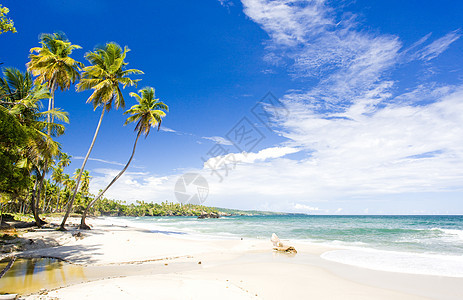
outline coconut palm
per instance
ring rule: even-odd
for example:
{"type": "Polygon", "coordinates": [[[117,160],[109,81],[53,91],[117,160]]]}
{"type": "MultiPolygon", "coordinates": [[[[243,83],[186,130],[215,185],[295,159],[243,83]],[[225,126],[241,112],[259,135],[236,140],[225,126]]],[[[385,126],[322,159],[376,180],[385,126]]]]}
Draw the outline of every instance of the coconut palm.
{"type": "Polygon", "coordinates": [[[79,186],[82,174],[97,137],[105,111],[109,111],[114,105],[116,109],[125,107],[125,103],[120,86],[136,85],[139,80],[134,80],[128,77],[130,74],[143,74],[142,71],[135,69],[125,69],[129,63],[125,62],[126,54],[130,51],[126,46],[123,51],[118,44],[111,42],[104,46],[98,47],[92,52],[88,52],[85,56],[91,65],[87,67],[83,68],[82,78],[77,85],[78,90],[81,91],[92,89],[93,91],[86,103],[92,102],[94,109],[102,106],[102,110],[98,124],[92,141],[82,164],[80,173],[76,180],[76,186],[67,208],[66,213],[60,226],[60,230],[65,230],[65,223],[71,211],[79,186]]]}
{"type": "MultiPolygon", "coordinates": [[[[71,194],[72,191],[75,185],[75,181],[71,179],[69,174],[64,174],[63,177],[63,184],[65,188],[64,192],[66,197],[67,197],[67,201],[66,203],[70,200],[71,194]]],[[[57,203],[57,205],[55,209],[55,212],[59,210],[59,209],[63,207],[62,203],[57,203]]],[[[64,198],[63,203],[65,200],[64,198]]]]}
{"type": "Polygon", "coordinates": [[[28,143],[26,148],[20,150],[23,154],[23,159],[19,162],[17,166],[30,173],[35,173],[39,184],[34,186],[31,202],[31,207],[38,227],[45,223],[38,215],[38,211],[44,179],[44,173],[39,170],[48,170],[49,166],[47,162],[52,161],[53,157],[59,154],[59,149],[60,145],[51,136],[46,133],[47,128],[59,135],[64,132],[64,126],[60,124],[46,122],[44,117],[52,113],[55,118],[59,118],[63,121],[68,122],[67,114],[59,110],[55,109],[51,111],[40,112],[38,106],[37,99],[27,99],[15,105],[15,106],[9,111],[19,119],[21,124],[27,128],[28,136],[28,143]]]}
{"type": "Polygon", "coordinates": [[[63,181],[63,169],[60,165],[57,166],[53,168],[53,172],[51,177],[54,182],[56,183],[57,189],[57,203],[59,203],[61,194],[61,185],[63,181]]]}
{"type": "Polygon", "coordinates": [[[88,170],[84,170],[82,174],[82,176],[81,180],[82,184],[80,188],[80,191],[82,195],[82,197],[86,197],[89,192],[89,186],[91,178],[90,174],[88,170]]]}
{"type": "Polygon", "coordinates": [[[126,165],[108,185],[105,189],[101,191],[98,195],[87,207],[82,215],[80,229],[90,229],[90,227],[85,224],[85,219],[89,209],[93,206],[114,183],[117,180],[122,176],[129,166],[134,156],[138,140],[141,134],[143,134],[147,137],[152,127],[157,126],[159,131],[163,117],[165,117],[168,110],[168,106],[162,102],[155,98],[155,90],[149,86],[139,91],[140,95],[134,93],[130,93],[130,96],[135,97],[138,102],[123,114],[130,114],[124,125],[134,122],[137,122],[135,129],[137,133],[133,148],[132,153],[126,165]]]}
{"type": "Polygon", "coordinates": [[[41,100],[49,97],[48,89],[43,85],[34,84],[31,74],[28,72],[23,73],[16,69],[12,68],[6,68],[2,71],[4,76],[0,81],[0,96],[2,99],[2,105],[8,108],[8,112],[16,118],[21,126],[27,134],[27,145],[20,150],[23,159],[15,165],[30,175],[33,172],[37,174],[36,179],[42,183],[38,186],[35,183],[32,197],[31,206],[37,225],[41,225],[43,222],[39,217],[36,209],[39,202],[41,185],[43,184],[43,176],[40,175],[39,169],[46,168],[46,162],[59,153],[59,144],[51,137],[64,133],[64,125],[45,121],[45,117],[51,115],[64,122],[68,122],[67,114],[59,109],[54,109],[43,112],[40,111],[41,107],[41,100]]]}
{"type": "Polygon", "coordinates": [[[75,49],[80,49],[80,45],[72,45],[64,33],[57,33],[49,34],[40,34],[40,39],[41,47],[35,47],[30,50],[30,61],[26,64],[28,69],[34,76],[38,76],[35,83],[46,84],[50,91],[48,111],[54,109],[54,98],[55,92],[59,87],[62,91],[70,89],[70,85],[80,78],[79,69],[85,65],[69,57],[75,49]]]}
{"type": "Polygon", "coordinates": [[[73,157],[63,152],[60,155],[58,165],[59,167],[63,168],[68,167],[71,161],[69,160],[73,157]]]}
{"type": "MultiPolygon", "coordinates": [[[[41,47],[35,47],[30,50],[30,60],[26,65],[28,69],[36,78],[35,82],[39,84],[46,84],[50,91],[50,95],[48,105],[48,111],[54,110],[54,103],[55,91],[59,88],[63,91],[68,90],[73,83],[80,78],[79,69],[85,65],[69,57],[75,49],[80,49],[80,45],[72,45],[64,33],[56,33],[50,34],[46,33],[39,36],[41,47]]],[[[42,181],[39,186],[39,190],[41,190],[45,176],[50,167],[46,159],[41,175],[42,181]]],[[[54,123],[53,114],[48,114],[47,119],[48,123],[54,123]]],[[[50,127],[47,135],[52,135],[50,127]]]]}

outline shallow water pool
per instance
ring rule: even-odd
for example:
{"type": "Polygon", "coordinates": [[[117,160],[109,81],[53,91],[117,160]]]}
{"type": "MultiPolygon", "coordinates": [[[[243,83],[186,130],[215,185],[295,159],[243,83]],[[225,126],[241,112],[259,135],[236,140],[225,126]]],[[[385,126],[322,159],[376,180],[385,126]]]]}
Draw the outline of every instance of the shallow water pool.
{"type": "MultiPolygon", "coordinates": [[[[27,294],[36,292],[43,288],[50,289],[71,283],[77,281],[82,281],[86,279],[85,272],[85,267],[71,264],[52,258],[17,258],[13,265],[0,280],[0,293],[12,293],[27,294]]],[[[5,268],[9,261],[0,261],[0,271],[5,268]]]]}

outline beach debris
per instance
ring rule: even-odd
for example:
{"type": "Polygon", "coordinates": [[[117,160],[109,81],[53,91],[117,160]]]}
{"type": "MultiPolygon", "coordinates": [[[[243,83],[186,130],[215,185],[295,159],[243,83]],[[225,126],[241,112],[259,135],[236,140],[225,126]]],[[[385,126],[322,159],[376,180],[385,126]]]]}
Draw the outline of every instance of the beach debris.
{"type": "Polygon", "coordinates": [[[44,288],[40,289],[40,290],[38,294],[41,295],[47,295],[48,294],[48,290],[44,288]]]}
{"type": "Polygon", "coordinates": [[[76,240],[83,239],[84,237],[84,235],[80,232],[76,232],[78,233],[73,233],[72,236],[75,237],[76,240]]]}
{"type": "Polygon", "coordinates": [[[202,264],[201,260],[200,262],[199,260],[198,264],[202,264]]]}
{"type": "Polygon", "coordinates": [[[12,259],[10,261],[6,266],[0,273],[0,278],[2,278],[5,274],[12,266],[16,259],[16,257],[14,256],[9,257],[12,259]]]}
{"type": "Polygon", "coordinates": [[[271,239],[272,242],[274,247],[282,247],[283,245],[278,236],[274,233],[273,232],[271,239]]]}
{"type": "Polygon", "coordinates": [[[270,239],[273,244],[273,250],[279,251],[280,252],[293,253],[297,253],[297,250],[292,246],[284,245],[280,240],[278,236],[274,233],[273,232],[271,239],[270,239]]]}

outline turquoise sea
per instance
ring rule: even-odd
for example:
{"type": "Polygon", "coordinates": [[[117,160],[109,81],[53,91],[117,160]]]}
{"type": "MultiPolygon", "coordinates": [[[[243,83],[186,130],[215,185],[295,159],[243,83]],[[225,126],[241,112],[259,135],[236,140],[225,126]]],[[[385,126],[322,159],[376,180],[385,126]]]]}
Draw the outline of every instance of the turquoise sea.
{"type": "Polygon", "coordinates": [[[328,245],[340,250],[326,252],[321,257],[325,259],[372,269],[409,273],[459,277],[463,277],[463,216],[326,216],[304,215],[273,215],[271,216],[235,216],[216,219],[204,219],[200,220],[194,217],[118,217],[118,222],[123,222],[128,225],[185,237],[192,236],[209,237],[270,239],[272,233],[276,233],[281,239],[301,243],[312,243],[328,245]]]}

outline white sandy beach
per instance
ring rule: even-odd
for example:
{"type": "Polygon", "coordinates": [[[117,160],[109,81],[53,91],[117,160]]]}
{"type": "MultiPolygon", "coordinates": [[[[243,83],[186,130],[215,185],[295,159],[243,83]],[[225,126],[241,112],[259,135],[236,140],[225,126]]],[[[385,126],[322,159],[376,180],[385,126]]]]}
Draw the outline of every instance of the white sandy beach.
{"type": "Polygon", "coordinates": [[[463,299],[463,278],[415,275],[369,270],[327,261],[320,258],[321,254],[332,249],[315,245],[298,244],[294,245],[299,252],[295,255],[279,254],[272,251],[271,241],[247,239],[202,239],[194,236],[172,232],[152,232],[141,229],[110,224],[100,219],[89,219],[94,230],[83,232],[83,238],[74,238],[75,228],[63,233],[48,229],[39,230],[24,234],[25,238],[47,238],[60,244],[56,247],[33,249],[23,252],[20,256],[49,256],[61,258],[75,264],[83,265],[88,275],[85,280],[72,281],[48,291],[43,295],[29,295],[29,299],[212,299],[311,299],[463,299]]]}

